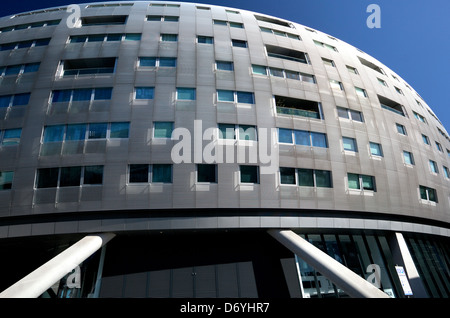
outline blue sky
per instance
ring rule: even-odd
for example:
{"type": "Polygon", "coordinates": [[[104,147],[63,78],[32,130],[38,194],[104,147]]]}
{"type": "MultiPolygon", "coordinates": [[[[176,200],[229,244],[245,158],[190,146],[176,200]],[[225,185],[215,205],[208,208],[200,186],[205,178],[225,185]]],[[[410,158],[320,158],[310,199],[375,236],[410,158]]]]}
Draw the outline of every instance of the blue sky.
{"type": "MultiPolygon", "coordinates": [[[[437,115],[447,130],[450,131],[450,87],[448,83],[450,78],[450,0],[302,0],[199,0],[191,2],[228,6],[263,13],[282,18],[314,28],[336,37],[362,50],[375,58],[393,70],[418,92],[437,115]],[[380,6],[381,12],[381,29],[371,29],[366,26],[366,19],[371,14],[366,12],[367,6],[372,3],[380,6]]],[[[15,13],[74,3],[85,3],[91,1],[67,0],[21,0],[17,1],[8,1],[0,7],[0,16],[10,15],[15,13]]]]}

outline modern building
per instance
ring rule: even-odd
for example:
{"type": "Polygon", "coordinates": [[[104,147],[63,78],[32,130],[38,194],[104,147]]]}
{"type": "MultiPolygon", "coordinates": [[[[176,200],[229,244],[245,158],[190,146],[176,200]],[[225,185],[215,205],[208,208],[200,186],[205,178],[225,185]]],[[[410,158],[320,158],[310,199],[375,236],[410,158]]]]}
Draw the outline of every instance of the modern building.
{"type": "Polygon", "coordinates": [[[389,67],[353,46],[321,31],[268,15],[221,6],[176,2],[121,1],[92,3],[22,13],[0,18],[0,249],[2,253],[0,297],[216,297],[220,298],[359,297],[449,297],[450,293],[450,142],[448,132],[421,96],[389,67]]]}

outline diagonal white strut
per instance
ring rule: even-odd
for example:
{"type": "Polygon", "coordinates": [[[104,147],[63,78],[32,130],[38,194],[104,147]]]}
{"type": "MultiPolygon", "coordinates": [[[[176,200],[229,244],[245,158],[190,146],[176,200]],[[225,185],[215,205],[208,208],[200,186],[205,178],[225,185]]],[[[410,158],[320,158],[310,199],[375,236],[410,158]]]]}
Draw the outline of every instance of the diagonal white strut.
{"type": "Polygon", "coordinates": [[[36,298],[40,296],[54,284],[80,264],[104,245],[116,235],[112,233],[101,233],[103,234],[89,235],[83,238],[76,243],[59,254],[49,261],[2,292],[0,294],[0,298],[36,298]]]}
{"type": "Polygon", "coordinates": [[[389,298],[389,296],[361,277],[307,241],[302,238],[291,230],[282,230],[272,229],[267,232],[299,257],[343,290],[352,297],[359,298],[389,298]]]}

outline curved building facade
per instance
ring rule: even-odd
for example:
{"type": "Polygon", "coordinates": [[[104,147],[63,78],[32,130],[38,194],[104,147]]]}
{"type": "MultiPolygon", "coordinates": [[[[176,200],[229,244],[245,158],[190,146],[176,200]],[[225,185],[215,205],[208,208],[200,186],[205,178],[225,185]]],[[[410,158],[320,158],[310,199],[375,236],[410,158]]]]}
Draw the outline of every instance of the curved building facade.
{"type": "Polygon", "coordinates": [[[231,8],[191,3],[137,1],[133,2],[100,2],[22,13],[0,19],[0,245],[5,257],[0,267],[7,276],[0,285],[4,297],[15,297],[14,286],[27,291],[29,285],[20,280],[49,260],[52,269],[85,251],[75,270],[40,279],[41,296],[82,297],[356,297],[366,282],[392,297],[449,297],[450,143],[446,129],[420,95],[391,69],[366,53],[334,37],[299,24],[263,14],[231,8]],[[348,286],[346,274],[336,276],[331,269],[343,266],[360,277],[359,286],[348,286]],[[87,253],[89,238],[100,238],[100,244],[87,253]],[[409,280],[410,290],[401,288],[405,277],[409,280]],[[319,256],[330,257],[334,262],[323,261],[319,256]]]}

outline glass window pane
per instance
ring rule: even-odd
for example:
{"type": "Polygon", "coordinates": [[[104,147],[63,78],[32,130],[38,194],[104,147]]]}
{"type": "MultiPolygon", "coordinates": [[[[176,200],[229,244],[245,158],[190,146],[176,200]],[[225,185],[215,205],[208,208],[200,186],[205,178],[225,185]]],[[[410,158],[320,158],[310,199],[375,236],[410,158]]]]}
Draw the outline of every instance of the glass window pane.
{"type": "Polygon", "coordinates": [[[300,80],[300,74],[297,72],[285,70],[285,72],[286,78],[291,79],[300,80]]]}
{"type": "Polygon", "coordinates": [[[326,134],[323,133],[311,132],[312,146],[316,147],[320,147],[327,148],[327,141],[326,134]]]}
{"type": "Polygon", "coordinates": [[[300,76],[301,74],[301,79],[302,81],[315,84],[316,83],[314,75],[307,74],[301,73],[300,76]]]}
{"type": "Polygon", "coordinates": [[[45,127],[43,141],[44,143],[49,142],[58,142],[62,141],[64,136],[65,126],[63,125],[56,125],[54,126],[49,126],[45,127]]]}
{"type": "Polygon", "coordinates": [[[382,154],[381,145],[377,143],[370,142],[370,151],[372,155],[378,156],[382,156],[382,154]]]}
{"type": "Polygon", "coordinates": [[[237,95],[237,101],[238,103],[242,103],[253,104],[254,102],[253,93],[249,92],[239,92],[238,90],[237,95]]]}
{"type": "Polygon", "coordinates": [[[195,88],[177,88],[177,99],[180,100],[194,100],[196,99],[195,92],[196,92],[195,88]]]}
{"type": "Polygon", "coordinates": [[[423,186],[419,186],[420,191],[420,195],[421,199],[428,200],[427,192],[427,188],[423,186]]]}
{"type": "Polygon", "coordinates": [[[4,131],[4,135],[3,137],[2,144],[3,146],[10,145],[14,145],[19,144],[20,140],[21,134],[22,129],[9,129],[4,131]]]}
{"type": "Polygon", "coordinates": [[[349,189],[360,189],[360,186],[359,175],[357,174],[348,173],[348,185],[349,189]]]}
{"type": "Polygon", "coordinates": [[[171,122],[155,122],[154,125],[154,138],[171,138],[173,129],[173,123],[171,122]]]}
{"type": "Polygon", "coordinates": [[[163,16],[157,15],[150,15],[148,16],[147,17],[147,21],[161,21],[162,17],[163,16]]]}
{"type": "Polygon", "coordinates": [[[87,37],[88,36],[83,35],[79,35],[77,36],[71,36],[70,41],[70,43],[82,43],[86,41],[87,37]]]}
{"type": "Polygon", "coordinates": [[[52,103],[53,102],[69,102],[70,100],[72,91],[70,90],[55,90],[57,91],[53,91],[52,103]]]}
{"type": "Polygon", "coordinates": [[[107,41],[121,41],[122,39],[122,34],[108,34],[107,37],[107,41]]]}
{"type": "Polygon", "coordinates": [[[210,182],[214,183],[217,182],[216,173],[216,165],[212,164],[198,164],[197,167],[197,182],[210,182]]]}
{"type": "Polygon", "coordinates": [[[176,58],[164,57],[160,57],[159,60],[159,66],[162,67],[176,67],[176,58]]]}
{"type": "Polygon", "coordinates": [[[346,118],[349,119],[349,114],[347,109],[346,108],[338,107],[337,108],[338,116],[342,118],[346,118]]]}
{"type": "Polygon", "coordinates": [[[104,41],[105,37],[105,35],[101,34],[97,35],[89,35],[88,38],[88,42],[100,42],[104,41]]]}
{"type": "Polygon", "coordinates": [[[14,65],[10,66],[7,66],[5,72],[5,76],[10,75],[15,75],[19,74],[20,71],[22,67],[22,65],[14,65]]]}
{"type": "Polygon", "coordinates": [[[138,99],[153,99],[154,89],[153,87],[136,87],[135,90],[136,94],[135,98],[138,99]]]}
{"type": "Polygon", "coordinates": [[[156,57],[140,57],[139,60],[139,66],[144,67],[152,67],[156,66],[156,57]]]}
{"type": "Polygon", "coordinates": [[[237,47],[246,48],[247,46],[247,42],[243,40],[239,40],[233,39],[232,42],[232,46],[237,47]]]}
{"type": "Polygon", "coordinates": [[[38,71],[40,64],[41,63],[29,63],[31,64],[26,64],[24,69],[24,73],[34,72],[38,71]]]}
{"type": "Polygon", "coordinates": [[[239,140],[251,140],[256,141],[257,139],[256,134],[256,130],[255,126],[245,125],[240,125],[239,130],[239,140]]]}
{"type": "Polygon", "coordinates": [[[60,181],[59,187],[74,186],[78,186],[80,185],[81,173],[81,167],[77,166],[79,167],[65,167],[61,168],[60,181]]]}
{"type": "Polygon", "coordinates": [[[252,65],[252,70],[254,74],[263,75],[267,75],[267,70],[265,66],[259,65],[252,65]]]}
{"type": "Polygon", "coordinates": [[[67,126],[65,141],[79,140],[83,140],[85,139],[86,131],[86,124],[71,124],[67,126]]]}
{"type": "Polygon", "coordinates": [[[362,113],[358,111],[350,110],[349,111],[351,115],[352,120],[359,121],[359,122],[363,122],[363,120],[362,113]]]}
{"type": "Polygon", "coordinates": [[[397,129],[398,133],[405,135],[406,135],[406,131],[403,125],[399,124],[396,124],[397,129]]]}
{"type": "Polygon", "coordinates": [[[213,44],[213,38],[208,36],[198,36],[198,43],[209,44],[213,44]]]}
{"type": "Polygon", "coordinates": [[[110,138],[128,138],[129,136],[129,123],[127,122],[121,122],[117,123],[111,123],[111,125],[110,138]]]}
{"type": "Polygon", "coordinates": [[[331,188],[332,186],[331,177],[331,173],[330,171],[322,170],[315,170],[316,183],[316,187],[324,187],[331,188]]]}
{"type": "Polygon", "coordinates": [[[132,183],[146,183],[148,182],[148,178],[149,166],[148,164],[131,164],[129,169],[129,182],[132,183]]]}
{"type": "Polygon", "coordinates": [[[229,22],[230,27],[239,28],[243,28],[243,24],[242,23],[234,22],[229,22]]]}
{"type": "Polygon", "coordinates": [[[11,95],[8,95],[4,96],[0,96],[0,108],[7,107],[9,107],[12,95],[11,97],[11,95]]]}
{"type": "Polygon", "coordinates": [[[310,146],[310,134],[308,131],[294,130],[295,139],[295,143],[298,145],[301,145],[310,146]]]}
{"type": "Polygon", "coordinates": [[[436,191],[437,190],[429,188],[427,189],[428,193],[428,198],[430,201],[437,202],[437,198],[436,191]]]}
{"type": "Polygon", "coordinates": [[[12,183],[14,172],[12,171],[0,171],[0,190],[7,190],[12,188],[12,183]]]}
{"type": "Polygon", "coordinates": [[[14,95],[13,100],[12,106],[23,105],[29,104],[28,103],[30,98],[30,94],[28,93],[24,93],[22,94],[18,94],[14,95]]]}
{"type": "Polygon", "coordinates": [[[178,38],[178,35],[176,34],[161,34],[161,41],[163,41],[176,42],[178,38]]]}
{"type": "Polygon", "coordinates": [[[95,88],[94,95],[94,100],[110,100],[112,96],[112,88],[95,88]]]}
{"type": "Polygon", "coordinates": [[[73,91],[73,96],[72,101],[87,101],[91,100],[92,89],[76,89],[74,90],[73,91]]]}
{"type": "Polygon", "coordinates": [[[137,41],[141,40],[141,34],[137,34],[131,33],[130,34],[126,34],[125,37],[125,41],[137,41]]]}
{"type": "Polygon", "coordinates": [[[38,169],[37,174],[37,182],[36,187],[39,188],[44,188],[57,187],[59,168],[41,168],[43,169],[38,169]]]}
{"type": "Polygon", "coordinates": [[[356,93],[358,95],[365,98],[366,97],[367,97],[365,90],[361,88],[355,87],[356,93]]]}
{"type": "Polygon", "coordinates": [[[215,20],[213,21],[215,25],[225,25],[225,26],[227,25],[227,21],[219,20],[215,20]]]}
{"type": "Polygon", "coordinates": [[[234,93],[233,91],[225,90],[218,90],[217,93],[218,97],[218,101],[229,102],[234,102],[234,93]]]}
{"type": "Polygon", "coordinates": [[[89,139],[99,139],[106,138],[107,128],[108,124],[106,123],[91,123],[90,125],[89,123],[88,138],[89,139]]]}
{"type": "Polygon", "coordinates": [[[363,189],[366,190],[370,190],[374,191],[375,189],[374,177],[365,175],[362,175],[362,181],[363,189]]]}
{"type": "Polygon", "coordinates": [[[356,140],[352,138],[344,137],[343,138],[343,142],[344,150],[356,152],[357,150],[356,144],[356,140]]]}
{"type": "Polygon", "coordinates": [[[293,168],[288,168],[280,167],[280,183],[283,184],[290,184],[294,185],[296,184],[295,175],[295,169],[293,168]]]}
{"type": "Polygon", "coordinates": [[[171,183],[172,181],[172,165],[170,164],[153,164],[152,169],[152,182],[171,183]]]}
{"type": "Polygon", "coordinates": [[[84,183],[82,184],[102,184],[103,180],[103,166],[99,165],[97,166],[86,166],[84,172],[84,183]]]}
{"type": "Polygon", "coordinates": [[[48,45],[50,41],[50,39],[39,39],[35,41],[35,47],[44,46],[48,45]]]}
{"type": "Polygon", "coordinates": [[[218,70],[233,71],[233,62],[223,61],[216,61],[216,66],[218,70]]]}
{"type": "Polygon", "coordinates": [[[403,151],[404,160],[406,164],[414,165],[414,162],[412,153],[411,153],[407,151],[403,151]]]}
{"type": "Polygon", "coordinates": [[[283,69],[273,68],[269,68],[270,74],[270,75],[278,77],[283,77],[284,79],[284,73],[283,69]]]}
{"type": "Polygon", "coordinates": [[[240,166],[240,182],[243,183],[258,183],[258,167],[256,166],[247,166],[244,165],[240,166]]]}
{"type": "Polygon", "coordinates": [[[219,139],[235,139],[235,125],[233,124],[218,124],[219,132],[219,139]]]}
{"type": "Polygon", "coordinates": [[[278,129],[279,135],[279,142],[286,143],[293,143],[292,130],[288,129],[280,128],[278,129]]]}
{"type": "Polygon", "coordinates": [[[177,16],[165,16],[164,19],[164,21],[169,22],[177,22],[179,21],[179,17],[177,16]]]}
{"type": "Polygon", "coordinates": [[[313,187],[314,185],[313,170],[311,169],[298,169],[298,178],[299,186],[304,186],[313,187]]]}

